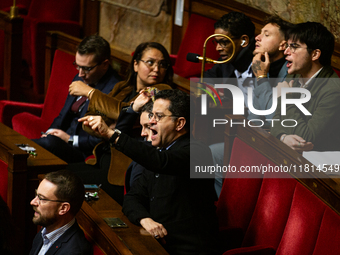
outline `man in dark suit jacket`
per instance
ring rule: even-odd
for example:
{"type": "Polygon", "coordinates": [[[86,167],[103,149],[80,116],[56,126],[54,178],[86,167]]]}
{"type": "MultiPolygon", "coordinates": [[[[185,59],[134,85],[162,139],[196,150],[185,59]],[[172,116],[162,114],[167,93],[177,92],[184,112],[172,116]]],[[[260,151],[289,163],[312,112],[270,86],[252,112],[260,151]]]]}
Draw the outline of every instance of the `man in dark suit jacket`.
{"type": "Polygon", "coordinates": [[[32,220],[35,224],[43,226],[41,230],[34,238],[30,255],[47,254],[89,255],[93,253],[92,245],[88,242],[76,221],[75,217],[82,205],[85,193],[84,187],[81,179],[74,174],[66,170],[60,170],[60,171],[48,173],[42,181],[36,191],[36,195],[31,204],[35,212],[32,220]]]}
{"type": "MultiPolygon", "coordinates": [[[[216,198],[213,179],[199,178],[204,176],[198,176],[193,177],[195,166],[212,165],[212,158],[209,148],[191,137],[190,116],[190,100],[188,95],[178,90],[163,90],[156,94],[152,112],[149,116],[152,146],[147,145],[119,131],[108,128],[100,116],[86,116],[80,120],[106,139],[120,151],[147,169],[143,171],[142,175],[132,187],[130,191],[125,195],[123,207],[123,211],[133,224],[140,225],[163,244],[165,249],[171,254],[219,254],[217,232],[217,221],[214,203],[216,198]]],[[[142,92],[135,101],[132,107],[134,111],[138,112],[143,104],[150,98],[142,92]]]]}
{"type": "Polygon", "coordinates": [[[112,68],[110,64],[110,45],[106,40],[99,36],[88,36],[80,43],[77,49],[74,65],[79,70],[79,74],[75,77],[70,87],[70,93],[65,102],[64,106],[59,115],[53,122],[45,134],[39,139],[33,141],[51,152],[68,163],[72,163],[84,161],[87,156],[91,155],[95,145],[99,143],[101,139],[92,136],[82,130],[81,125],[77,119],[84,116],[87,110],[89,102],[87,99],[93,92],[95,88],[105,93],[109,93],[117,82],[121,80],[118,74],[112,68]]]}
{"type": "MultiPolygon", "coordinates": [[[[311,150],[320,151],[340,151],[340,136],[338,132],[340,125],[340,118],[339,114],[340,108],[340,81],[337,75],[331,67],[331,59],[334,49],[334,36],[326,27],[319,23],[315,22],[307,22],[296,24],[289,32],[285,53],[287,62],[288,74],[293,76],[294,79],[289,82],[286,81],[279,84],[281,88],[303,88],[310,92],[310,99],[302,105],[310,114],[304,112],[294,104],[286,104],[286,115],[282,114],[281,102],[283,96],[278,99],[278,106],[275,113],[274,119],[279,120],[271,127],[271,134],[294,150],[300,153],[311,150]],[[285,119],[290,119],[285,125],[282,124],[285,119]]],[[[299,99],[302,97],[301,93],[291,93],[286,94],[286,99],[299,99]]]]}

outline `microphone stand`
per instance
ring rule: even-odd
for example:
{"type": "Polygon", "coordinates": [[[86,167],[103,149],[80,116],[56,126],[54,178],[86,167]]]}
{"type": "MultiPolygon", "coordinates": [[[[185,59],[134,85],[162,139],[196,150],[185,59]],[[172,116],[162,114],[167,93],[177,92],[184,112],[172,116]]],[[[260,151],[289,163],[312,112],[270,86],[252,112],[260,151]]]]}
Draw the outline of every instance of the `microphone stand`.
{"type": "Polygon", "coordinates": [[[10,19],[13,19],[18,17],[19,16],[18,13],[18,7],[16,5],[16,0],[13,0],[13,6],[11,6],[9,15],[10,19]]]}
{"type": "Polygon", "coordinates": [[[228,59],[221,61],[215,60],[209,61],[209,63],[220,64],[225,63],[231,60],[234,55],[235,51],[235,44],[231,38],[223,34],[212,34],[214,35],[210,35],[205,41],[203,47],[203,54],[202,63],[201,74],[201,78],[200,82],[203,83],[203,74],[205,70],[206,56],[206,45],[209,40],[214,37],[224,37],[226,38],[232,43],[233,51],[231,55],[228,59]]]}

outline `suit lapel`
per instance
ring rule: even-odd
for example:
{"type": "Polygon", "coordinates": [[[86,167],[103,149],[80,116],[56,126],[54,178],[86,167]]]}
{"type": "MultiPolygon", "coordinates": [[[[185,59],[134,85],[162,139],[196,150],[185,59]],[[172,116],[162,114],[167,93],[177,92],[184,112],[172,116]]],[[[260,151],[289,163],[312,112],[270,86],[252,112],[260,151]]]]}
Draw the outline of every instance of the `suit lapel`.
{"type": "Polygon", "coordinates": [[[76,221],[63,235],[58,238],[55,242],[49,249],[46,253],[45,255],[53,255],[61,248],[62,248],[63,243],[67,243],[70,239],[76,232],[79,227],[76,221]]]}

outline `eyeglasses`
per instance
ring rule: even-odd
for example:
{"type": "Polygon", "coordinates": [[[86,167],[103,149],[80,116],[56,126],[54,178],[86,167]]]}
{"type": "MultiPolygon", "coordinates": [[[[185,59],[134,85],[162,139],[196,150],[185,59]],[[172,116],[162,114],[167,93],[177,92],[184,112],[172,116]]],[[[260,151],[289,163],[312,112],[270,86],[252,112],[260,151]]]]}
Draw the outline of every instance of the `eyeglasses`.
{"type": "Polygon", "coordinates": [[[291,43],[291,44],[286,43],[285,45],[285,49],[291,48],[290,49],[290,51],[293,53],[295,53],[296,49],[300,48],[307,49],[309,48],[307,46],[306,48],[299,46],[299,45],[295,43],[291,43]]]}
{"type": "Polygon", "coordinates": [[[149,113],[148,116],[149,120],[150,120],[154,117],[156,121],[157,122],[158,122],[165,117],[177,117],[179,116],[171,115],[165,115],[158,113],[153,114],[155,113],[149,113]]]}
{"type": "Polygon", "coordinates": [[[161,61],[157,62],[154,60],[144,60],[140,59],[140,61],[141,61],[150,69],[151,69],[155,68],[156,64],[160,69],[167,70],[169,66],[169,64],[165,61],[161,61]]]}
{"type": "Polygon", "coordinates": [[[73,64],[78,71],[81,69],[82,69],[85,74],[87,74],[96,67],[102,63],[103,62],[96,64],[97,65],[91,67],[81,66],[77,65],[75,61],[74,60],[73,64]]]}
{"type": "Polygon", "coordinates": [[[41,204],[41,201],[46,201],[55,202],[59,202],[64,203],[62,202],[66,202],[68,201],[54,200],[43,198],[42,199],[41,195],[37,194],[37,190],[35,190],[35,197],[38,197],[39,205],[41,204]]]}
{"type": "MultiPolygon", "coordinates": [[[[223,39],[217,40],[215,37],[212,41],[215,47],[217,47],[218,43],[222,48],[224,48],[228,47],[231,43],[231,41],[227,39],[223,39]]],[[[230,38],[233,39],[235,38],[230,38]]]]}

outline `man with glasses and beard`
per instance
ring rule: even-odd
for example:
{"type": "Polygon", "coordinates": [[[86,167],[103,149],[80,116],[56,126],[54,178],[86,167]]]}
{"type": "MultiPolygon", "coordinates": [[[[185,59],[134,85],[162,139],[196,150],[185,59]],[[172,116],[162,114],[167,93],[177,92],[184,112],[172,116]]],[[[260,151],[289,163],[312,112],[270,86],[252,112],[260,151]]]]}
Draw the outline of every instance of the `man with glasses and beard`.
{"type": "Polygon", "coordinates": [[[59,170],[61,171],[47,173],[36,191],[36,196],[30,203],[34,210],[33,223],[37,225],[43,226],[40,232],[35,236],[30,254],[31,255],[58,254],[69,254],[67,255],[78,254],[88,255],[93,254],[92,246],[85,237],[83,232],[76,221],[75,217],[82,205],[85,194],[84,186],[80,178],[74,174],[66,170],[59,170]]]}

